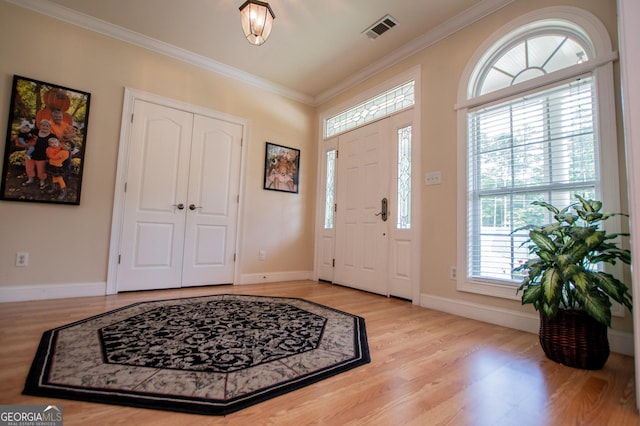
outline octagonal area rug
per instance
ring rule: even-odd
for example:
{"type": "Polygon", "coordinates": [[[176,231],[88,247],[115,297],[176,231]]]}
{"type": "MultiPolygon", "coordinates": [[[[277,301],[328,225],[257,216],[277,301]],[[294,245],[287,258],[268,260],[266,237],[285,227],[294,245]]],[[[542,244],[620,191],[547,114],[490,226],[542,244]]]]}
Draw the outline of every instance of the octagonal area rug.
{"type": "Polygon", "coordinates": [[[137,303],[47,331],[42,338],[25,384],[23,394],[213,415],[224,415],[370,362],[364,318],[301,299],[240,295],[215,295],[209,296],[137,303]]]}

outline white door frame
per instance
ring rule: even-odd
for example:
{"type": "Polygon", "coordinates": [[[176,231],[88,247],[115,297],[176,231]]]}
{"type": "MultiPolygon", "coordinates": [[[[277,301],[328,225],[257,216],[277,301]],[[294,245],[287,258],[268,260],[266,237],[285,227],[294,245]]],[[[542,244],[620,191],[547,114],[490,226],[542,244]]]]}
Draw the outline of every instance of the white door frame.
{"type": "Polygon", "coordinates": [[[108,294],[114,294],[118,293],[117,284],[117,277],[123,222],[124,218],[125,196],[124,188],[127,180],[128,155],[130,150],[133,107],[136,100],[140,100],[213,118],[241,125],[243,129],[241,153],[239,197],[238,198],[239,204],[237,214],[237,228],[235,245],[237,254],[234,270],[234,281],[238,281],[240,258],[239,251],[243,226],[243,197],[245,185],[245,173],[247,150],[245,142],[248,138],[249,123],[247,119],[212,110],[199,106],[186,103],[135,89],[125,87],[120,137],[112,218],[106,292],[108,294]]]}
{"type": "MultiPolygon", "coordinates": [[[[640,249],[640,200],[638,192],[640,179],[640,119],[640,102],[637,95],[640,95],[640,85],[635,74],[640,68],[640,56],[633,40],[637,40],[640,34],[640,30],[636,25],[635,19],[640,11],[640,6],[636,0],[617,0],[617,6],[618,10],[619,44],[621,55],[621,80],[623,103],[622,114],[624,125],[625,142],[626,152],[629,209],[632,220],[630,225],[631,231],[632,263],[633,267],[631,287],[634,298],[640,298],[640,249]]],[[[640,408],[640,310],[636,307],[633,312],[635,355],[635,381],[636,407],[640,408]]]]}
{"type": "Polygon", "coordinates": [[[421,66],[417,65],[398,75],[378,85],[359,94],[347,101],[320,114],[318,130],[318,154],[315,236],[314,270],[313,278],[318,281],[321,261],[320,257],[327,239],[335,241],[335,233],[324,231],[324,223],[326,163],[326,151],[337,148],[337,136],[325,140],[324,135],[325,120],[335,114],[345,110],[392,88],[411,80],[415,81],[414,92],[415,102],[413,107],[412,156],[412,228],[415,232],[414,236],[415,250],[411,253],[412,295],[412,303],[418,305],[420,301],[420,294],[421,272],[420,265],[422,232],[421,231],[421,195],[422,189],[421,144],[421,66]]]}

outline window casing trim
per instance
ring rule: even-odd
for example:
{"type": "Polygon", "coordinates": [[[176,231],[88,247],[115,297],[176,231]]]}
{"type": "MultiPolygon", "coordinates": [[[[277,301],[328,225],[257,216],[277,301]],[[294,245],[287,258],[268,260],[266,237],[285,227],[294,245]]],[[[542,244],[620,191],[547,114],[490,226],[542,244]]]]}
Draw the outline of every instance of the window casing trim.
{"type": "Polygon", "coordinates": [[[453,107],[457,110],[464,109],[471,109],[510,97],[515,97],[521,94],[535,90],[539,88],[552,85],[563,81],[577,78],[581,75],[594,72],[598,69],[618,59],[618,54],[612,51],[607,54],[574,66],[570,68],[562,69],[533,80],[529,80],[518,84],[473,98],[460,101],[453,107]]]}

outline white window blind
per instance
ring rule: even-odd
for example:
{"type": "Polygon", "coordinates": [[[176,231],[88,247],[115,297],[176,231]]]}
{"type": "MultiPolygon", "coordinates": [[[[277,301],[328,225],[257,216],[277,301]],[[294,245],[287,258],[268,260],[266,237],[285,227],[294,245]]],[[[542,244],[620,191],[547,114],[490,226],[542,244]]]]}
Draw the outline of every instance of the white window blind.
{"type": "Polygon", "coordinates": [[[600,183],[595,108],[593,78],[589,77],[541,90],[535,93],[490,106],[480,107],[468,114],[468,212],[467,222],[468,276],[477,279],[502,280],[516,284],[520,280],[511,273],[512,269],[527,258],[527,248],[520,245],[527,239],[527,233],[513,234],[514,230],[528,223],[544,224],[550,221],[544,210],[530,204],[535,200],[544,200],[562,208],[575,200],[573,194],[578,193],[588,198],[599,197],[600,183]]]}

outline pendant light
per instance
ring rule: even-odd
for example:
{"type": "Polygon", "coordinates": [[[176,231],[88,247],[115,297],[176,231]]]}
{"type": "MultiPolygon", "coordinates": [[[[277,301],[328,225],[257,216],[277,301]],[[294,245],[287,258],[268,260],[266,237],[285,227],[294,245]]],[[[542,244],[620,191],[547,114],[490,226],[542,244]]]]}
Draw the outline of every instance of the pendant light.
{"type": "Polygon", "coordinates": [[[273,11],[268,3],[255,0],[248,0],[239,8],[241,15],[241,23],[245,36],[249,42],[254,45],[259,46],[263,44],[269,36],[272,29],[272,25],[275,18],[273,11]]]}

